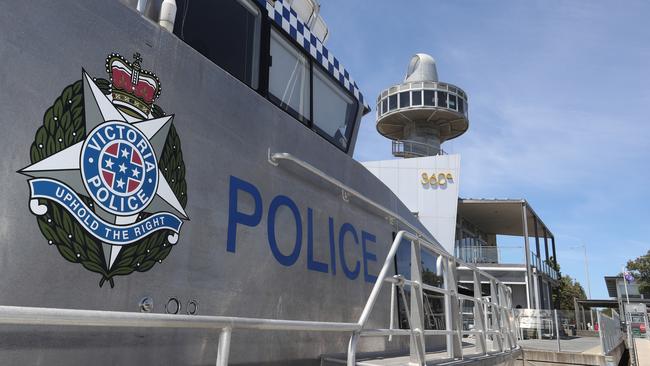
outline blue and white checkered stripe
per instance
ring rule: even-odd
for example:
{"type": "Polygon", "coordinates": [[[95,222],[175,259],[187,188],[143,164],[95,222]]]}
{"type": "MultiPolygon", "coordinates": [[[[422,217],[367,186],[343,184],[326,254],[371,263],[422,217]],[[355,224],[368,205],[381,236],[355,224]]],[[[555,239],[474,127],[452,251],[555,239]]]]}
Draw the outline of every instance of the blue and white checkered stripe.
{"type": "Polygon", "coordinates": [[[352,93],[355,97],[365,108],[369,110],[369,106],[365,103],[362,95],[356,83],[350,76],[347,70],[340,64],[338,60],[307,27],[298,17],[296,12],[287,4],[282,0],[276,0],[274,4],[265,0],[258,0],[259,3],[267,9],[268,16],[298,43],[313,59],[321,64],[341,85],[352,93]]]}

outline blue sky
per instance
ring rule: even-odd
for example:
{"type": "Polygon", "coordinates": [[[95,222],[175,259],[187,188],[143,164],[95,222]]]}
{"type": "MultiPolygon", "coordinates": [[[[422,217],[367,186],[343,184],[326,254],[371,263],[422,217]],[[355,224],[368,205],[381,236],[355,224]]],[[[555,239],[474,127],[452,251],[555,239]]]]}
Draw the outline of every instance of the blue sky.
{"type": "MultiPolygon", "coordinates": [[[[645,253],[650,247],[650,169],[650,124],[647,117],[650,104],[650,30],[649,24],[650,2],[569,1],[551,0],[537,1],[321,0],[321,11],[332,32],[327,46],[344,64],[372,105],[381,89],[402,82],[410,56],[419,51],[436,57],[440,79],[462,87],[469,95],[470,129],[466,134],[443,145],[444,150],[462,155],[461,196],[476,198],[526,198],[555,235],[559,261],[564,272],[586,285],[582,243],[588,247],[592,298],[608,298],[603,276],[617,274],[627,260],[645,253]]],[[[363,161],[391,158],[390,141],[376,133],[374,111],[364,117],[354,158],[363,161]]]]}

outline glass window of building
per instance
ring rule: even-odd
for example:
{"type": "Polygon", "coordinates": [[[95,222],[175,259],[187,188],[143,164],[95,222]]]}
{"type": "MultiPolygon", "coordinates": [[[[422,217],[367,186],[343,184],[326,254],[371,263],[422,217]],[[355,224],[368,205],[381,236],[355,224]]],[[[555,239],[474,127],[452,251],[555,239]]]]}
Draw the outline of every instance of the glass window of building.
{"type": "Polygon", "coordinates": [[[388,99],[384,98],[381,103],[381,108],[382,114],[387,112],[387,100],[388,99]]]}
{"type": "Polygon", "coordinates": [[[424,90],[424,105],[427,106],[435,106],[435,92],[431,90],[424,90]]]}
{"type": "Polygon", "coordinates": [[[257,7],[247,0],[207,1],[201,1],[177,0],[178,9],[174,29],[174,33],[190,46],[219,66],[243,82],[254,88],[258,87],[259,61],[259,42],[261,19],[261,14],[257,7]]]}
{"type": "Polygon", "coordinates": [[[313,93],[313,98],[314,102],[313,111],[313,121],[314,127],[319,133],[333,142],[343,149],[347,149],[358,106],[356,101],[348,95],[340,86],[336,84],[323,72],[314,66],[313,93]]]}
{"type": "Polygon", "coordinates": [[[422,105],[422,91],[412,91],[411,100],[412,100],[412,104],[413,106],[417,106],[422,105]]]}
{"type": "Polygon", "coordinates": [[[271,100],[303,122],[308,120],[310,115],[310,80],[309,63],[306,57],[295,47],[286,40],[276,31],[272,30],[271,34],[270,47],[271,59],[269,73],[269,95],[271,100]]]}
{"type": "Polygon", "coordinates": [[[400,108],[410,107],[410,93],[408,92],[402,92],[400,93],[399,94],[399,104],[400,108]]]}
{"type": "Polygon", "coordinates": [[[463,114],[465,114],[464,105],[464,101],[463,99],[459,97],[458,100],[458,111],[463,114]]]}
{"type": "Polygon", "coordinates": [[[442,107],[447,108],[447,93],[445,92],[438,91],[437,94],[438,107],[442,107]]]}
{"type": "Polygon", "coordinates": [[[456,110],[457,109],[456,102],[456,95],[450,94],[449,95],[449,108],[456,110]]]}

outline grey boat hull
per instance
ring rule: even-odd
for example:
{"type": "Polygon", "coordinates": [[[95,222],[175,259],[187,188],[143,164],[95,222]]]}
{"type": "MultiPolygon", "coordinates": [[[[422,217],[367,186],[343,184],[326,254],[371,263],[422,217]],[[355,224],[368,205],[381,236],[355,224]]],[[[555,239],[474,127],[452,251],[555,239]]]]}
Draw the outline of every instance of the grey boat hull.
{"type": "MultiPolygon", "coordinates": [[[[139,303],[145,296],[153,300],[153,313],[163,313],[171,298],[177,299],[184,314],[191,300],[198,304],[198,314],[281,319],[357,322],[372,287],[372,277],[377,275],[397,227],[390,225],[384,216],[357,201],[346,202],[336,187],[290,163],[274,166],[268,163],[268,151],[291,153],[399,214],[425,232],[405,206],[378,180],[361,165],[176,38],[118,1],[63,1],[1,1],[5,11],[0,12],[0,114],[2,129],[0,191],[0,305],[139,312],[139,303]],[[142,53],[143,65],[161,77],[164,92],[156,102],[174,116],[174,124],[181,141],[186,173],[189,221],[184,223],[178,241],[167,258],[147,271],[114,277],[114,287],[98,284],[101,277],[77,264],[69,263],[44,238],[30,209],[27,178],[16,172],[30,164],[30,145],[47,109],[66,86],[80,79],[84,68],[92,77],[105,78],[104,60],[110,52],[142,53]],[[277,196],[287,196],[298,209],[299,225],[293,212],[284,205],[272,213],[277,249],[286,256],[296,250],[296,227],[301,226],[298,258],[288,266],[275,259],[269,241],[269,206],[277,196]],[[232,182],[247,182],[258,191],[262,212],[256,225],[236,224],[234,246],[228,247],[228,228],[233,219],[232,200],[236,199],[237,212],[250,214],[256,210],[256,196],[232,182]],[[354,269],[359,263],[358,274],[347,276],[341,265],[354,269]],[[344,244],[340,247],[339,236],[345,226],[344,244]]],[[[196,365],[214,364],[219,333],[206,331],[87,328],[37,326],[0,326],[0,365],[129,365],[133,364],[196,365]]],[[[317,364],[320,354],[344,352],[351,334],[313,333],[240,330],[232,334],[231,364],[317,364]]],[[[386,328],[389,320],[390,291],[383,290],[369,323],[370,328],[386,328]]],[[[359,351],[397,350],[407,347],[407,340],[363,339],[359,351]]]]}

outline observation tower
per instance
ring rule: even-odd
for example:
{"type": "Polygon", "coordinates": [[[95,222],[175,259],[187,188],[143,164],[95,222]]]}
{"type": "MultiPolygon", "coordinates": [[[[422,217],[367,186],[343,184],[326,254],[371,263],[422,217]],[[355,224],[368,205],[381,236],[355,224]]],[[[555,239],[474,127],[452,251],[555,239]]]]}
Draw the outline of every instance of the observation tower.
{"type": "Polygon", "coordinates": [[[377,100],[377,129],[380,134],[392,140],[392,152],[394,156],[406,158],[429,156],[442,154],[441,144],[446,141],[462,135],[468,128],[468,97],[462,89],[454,85],[439,81],[435,60],[429,54],[415,54],[409,64],[407,74],[403,83],[392,86],[382,91],[377,100]]]}

